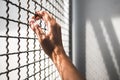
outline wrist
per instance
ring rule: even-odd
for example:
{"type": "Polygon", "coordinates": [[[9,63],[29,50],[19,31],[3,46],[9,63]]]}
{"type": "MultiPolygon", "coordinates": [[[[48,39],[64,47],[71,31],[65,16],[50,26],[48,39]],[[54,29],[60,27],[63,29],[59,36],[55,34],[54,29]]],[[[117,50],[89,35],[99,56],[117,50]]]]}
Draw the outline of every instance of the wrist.
{"type": "Polygon", "coordinates": [[[63,46],[56,46],[54,49],[54,53],[58,55],[65,54],[65,52],[63,46]]]}
{"type": "Polygon", "coordinates": [[[51,57],[51,58],[55,64],[58,60],[59,62],[59,59],[64,60],[62,59],[66,56],[63,46],[56,46],[53,51],[51,57]]]}

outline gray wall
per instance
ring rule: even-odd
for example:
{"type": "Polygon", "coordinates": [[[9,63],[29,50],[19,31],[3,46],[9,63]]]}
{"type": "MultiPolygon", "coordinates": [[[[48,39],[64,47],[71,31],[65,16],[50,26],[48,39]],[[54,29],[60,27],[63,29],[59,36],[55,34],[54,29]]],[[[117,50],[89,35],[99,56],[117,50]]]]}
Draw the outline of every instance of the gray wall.
{"type": "Polygon", "coordinates": [[[72,31],[73,35],[73,62],[80,72],[84,74],[86,76],[87,80],[120,80],[120,38],[120,0],[73,0],[73,27],[72,31]]]}
{"type": "Polygon", "coordinates": [[[72,35],[73,33],[73,39],[72,37],[73,41],[73,63],[75,64],[79,71],[85,75],[85,24],[84,9],[84,2],[79,0],[73,0],[73,26],[71,27],[73,27],[72,31],[73,29],[72,35]]]}

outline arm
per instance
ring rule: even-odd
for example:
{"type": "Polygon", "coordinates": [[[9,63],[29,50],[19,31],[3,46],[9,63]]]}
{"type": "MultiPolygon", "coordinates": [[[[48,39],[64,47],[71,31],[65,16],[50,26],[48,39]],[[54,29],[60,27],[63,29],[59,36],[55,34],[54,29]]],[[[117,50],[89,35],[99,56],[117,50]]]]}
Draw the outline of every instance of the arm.
{"type": "Polygon", "coordinates": [[[84,80],[82,76],[77,70],[74,66],[71,61],[65,53],[64,49],[59,47],[56,47],[55,50],[55,52],[53,52],[53,61],[55,64],[61,76],[62,80],[84,80]]]}
{"type": "Polygon", "coordinates": [[[63,47],[61,35],[61,28],[60,26],[56,21],[51,15],[44,11],[37,11],[35,14],[37,15],[33,16],[31,20],[30,21],[30,25],[31,29],[35,32],[42,47],[46,54],[50,57],[57,68],[59,72],[62,79],[63,80],[83,80],[83,77],[81,75],[74,66],[66,54],[63,47]],[[48,28],[48,33],[45,34],[42,30],[40,26],[36,23],[36,20],[38,20],[41,19],[44,21],[45,21],[46,24],[48,28]]]}

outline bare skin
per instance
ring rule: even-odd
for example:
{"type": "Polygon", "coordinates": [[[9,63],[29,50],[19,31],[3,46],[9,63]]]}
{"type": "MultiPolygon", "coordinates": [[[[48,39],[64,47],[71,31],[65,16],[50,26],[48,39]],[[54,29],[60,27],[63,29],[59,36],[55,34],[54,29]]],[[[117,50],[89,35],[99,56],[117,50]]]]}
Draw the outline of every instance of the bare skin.
{"type": "Polygon", "coordinates": [[[79,73],[72,63],[68,56],[66,54],[63,47],[61,33],[61,27],[56,21],[53,17],[53,16],[48,13],[44,11],[36,11],[35,15],[36,13],[36,15],[31,18],[29,23],[31,28],[36,34],[41,45],[46,54],[51,58],[53,62],[56,66],[60,74],[62,80],[84,80],[83,76],[79,73]],[[41,19],[44,21],[48,28],[48,33],[44,33],[41,28],[36,22],[37,20],[41,19]]]}

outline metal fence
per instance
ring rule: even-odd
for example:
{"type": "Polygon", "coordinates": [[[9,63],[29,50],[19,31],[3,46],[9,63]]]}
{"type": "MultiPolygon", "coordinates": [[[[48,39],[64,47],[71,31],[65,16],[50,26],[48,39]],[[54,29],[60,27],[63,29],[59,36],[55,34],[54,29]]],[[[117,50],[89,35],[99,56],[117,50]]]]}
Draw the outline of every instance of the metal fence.
{"type": "MultiPolygon", "coordinates": [[[[71,54],[71,46],[70,48],[71,42],[71,18],[69,10],[70,10],[70,1],[68,0],[23,0],[0,0],[0,80],[59,80],[60,78],[56,68],[55,67],[55,66],[46,54],[45,54],[40,45],[35,34],[33,32],[29,27],[28,22],[29,18],[33,15],[36,10],[44,10],[48,12],[53,15],[62,28],[62,37],[64,48],[66,52],[68,55],[71,54]]],[[[41,25],[45,32],[47,31],[46,26],[43,22],[40,21],[40,25],[41,25]]]]}

